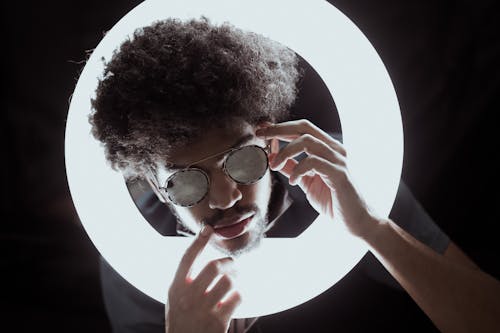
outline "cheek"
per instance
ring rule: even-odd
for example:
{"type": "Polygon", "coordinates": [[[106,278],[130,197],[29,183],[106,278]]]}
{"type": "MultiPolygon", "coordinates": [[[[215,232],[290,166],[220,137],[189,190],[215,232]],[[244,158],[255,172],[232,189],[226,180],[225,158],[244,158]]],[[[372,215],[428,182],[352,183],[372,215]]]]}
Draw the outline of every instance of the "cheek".
{"type": "Polygon", "coordinates": [[[185,226],[189,228],[190,230],[196,233],[199,230],[200,226],[198,222],[202,216],[198,209],[190,208],[192,209],[184,208],[177,208],[176,211],[178,216],[184,225],[185,226]]]}
{"type": "Polygon", "coordinates": [[[248,186],[245,193],[242,194],[246,203],[250,203],[251,202],[257,204],[260,208],[267,207],[269,200],[271,192],[271,179],[269,171],[258,183],[248,186]]]}

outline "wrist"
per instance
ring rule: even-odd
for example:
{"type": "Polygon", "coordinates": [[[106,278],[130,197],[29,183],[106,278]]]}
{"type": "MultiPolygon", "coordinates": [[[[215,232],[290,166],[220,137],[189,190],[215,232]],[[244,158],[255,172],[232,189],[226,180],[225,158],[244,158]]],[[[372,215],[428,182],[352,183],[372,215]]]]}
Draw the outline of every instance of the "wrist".
{"type": "Polygon", "coordinates": [[[358,236],[366,243],[371,247],[375,244],[377,244],[379,239],[381,238],[381,235],[389,224],[390,220],[388,219],[380,218],[373,216],[369,216],[366,222],[363,229],[358,236]]]}

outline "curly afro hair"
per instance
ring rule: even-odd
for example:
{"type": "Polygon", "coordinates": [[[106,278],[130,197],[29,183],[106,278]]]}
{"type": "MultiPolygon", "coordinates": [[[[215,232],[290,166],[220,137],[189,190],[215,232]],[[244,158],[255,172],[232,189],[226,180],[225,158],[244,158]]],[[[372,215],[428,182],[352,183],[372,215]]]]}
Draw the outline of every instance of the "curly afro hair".
{"type": "Polygon", "coordinates": [[[257,34],[243,31],[227,23],[217,26],[203,18],[184,22],[174,19],[159,21],[147,27],[137,29],[131,38],[122,43],[105,66],[103,77],[99,82],[95,97],[92,101],[92,112],[89,118],[94,136],[104,144],[107,159],[115,170],[120,169],[127,178],[141,178],[151,163],[165,163],[171,149],[186,145],[200,137],[208,126],[231,126],[236,119],[254,125],[261,121],[277,122],[286,118],[297,93],[296,85],[300,76],[297,55],[285,46],[257,34]]]}

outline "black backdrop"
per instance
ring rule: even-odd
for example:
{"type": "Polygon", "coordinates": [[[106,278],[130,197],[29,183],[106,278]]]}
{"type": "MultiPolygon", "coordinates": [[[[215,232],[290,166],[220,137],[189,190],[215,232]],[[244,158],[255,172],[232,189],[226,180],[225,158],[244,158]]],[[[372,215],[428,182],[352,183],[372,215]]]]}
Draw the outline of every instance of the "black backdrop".
{"type": "MultiPolygon", "coordinates": [[[[65,332],[106,332],[110,330],[100,295],[96,250],[80,225],[69,196],[64,167],[64,129],[69,100],[88,50],[94,48],[107,30],[140,1],[92,1],[9,2],[2,4],[3,105],[1,130],[5,153],[2,165],[2,228],[1,235],[3,292],[0,298],[2,330],[19,332],[38,331],[65,332]]],[[[494,0],[466,1],[447,1],[417,0],[402,1],[338,0],[331,2],[349,16],[369,38],[383,59],[393,80],[401,106],[405,135],[403,178],[436,222],[487,272],[498,278],[500,274],[495,226],[499,221],[499,175],[497,124],[500,53],[499,26],[494,0]]],[[[263,318],[260,325],[262,332],[293,332],[434,331],[432,324],[406,294],[395,291],[355,274],[350,274],[332,289],[304,305],[280,314],[263,318]]]]}

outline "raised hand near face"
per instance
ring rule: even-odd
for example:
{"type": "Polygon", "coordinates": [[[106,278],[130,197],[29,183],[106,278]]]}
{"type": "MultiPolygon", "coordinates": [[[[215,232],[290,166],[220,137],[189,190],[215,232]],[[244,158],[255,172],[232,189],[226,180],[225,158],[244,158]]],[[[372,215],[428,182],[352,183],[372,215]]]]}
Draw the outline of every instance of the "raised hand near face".
{"type": "Polygon", "coordinates": [[[375,218],[355,187],[353,183],[347,167],[347,153],[341,143],[307,120],[298,120],[280,123],[261,128],[255,132],[257,136],[273,140],[272,151],[269,157],[270,168],[281,173],[289,178],[290,185],[299,185],[306,195],[311,205],[320,213],[326,214],[334,220],[337,216],[342,221],[353,235],[361,237],[374,223],[375,218]],[[289,142],[287,146],[278,151],[277,140],[289,142]],[[305,152],[308,156],[299,162],[293,158],[305,152]]]}
{"type": "Polygon", "coordinates": [[[241,301],[240,293],[233,291],[222,303],[223,298],[231,291],[232,283],[227,271],[232,262],[232,258],[223,258],[209,262],[193,280],[190,276],[192,265],[207,243],[213,233],[211,227],[205,226],[187,250],[182,258],[168,293],[168,300],[165,307],[166,333],[197,333],[201,332],[212,333],[227,333],[232,314],[241,301]],[[221,276],[210,290],[208,288],[218,276],[221,276]]]}

